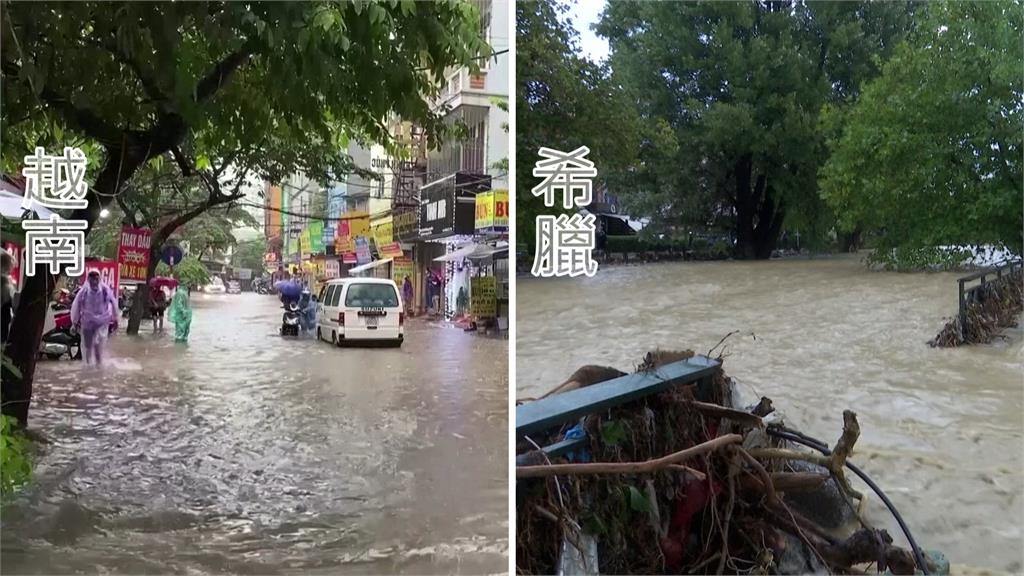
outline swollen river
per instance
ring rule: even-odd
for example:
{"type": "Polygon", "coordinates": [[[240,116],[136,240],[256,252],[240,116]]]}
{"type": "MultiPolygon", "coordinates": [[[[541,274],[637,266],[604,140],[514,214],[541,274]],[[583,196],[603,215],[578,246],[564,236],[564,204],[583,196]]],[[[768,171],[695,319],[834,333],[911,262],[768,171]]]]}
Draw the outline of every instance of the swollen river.
{"type": "MultiPolygon", "coordinates": [[[[555,387],[581,365],[602,364],[630,371],[649,349],[690,349],[705,354],[729,332],[724,369],[752,394],[769,396],[791,425],[832,445],[840,435],[844,408],[858,413],[862,433],[852,459],[884,489],[908,523],[920,546],[945,552],[957,573],[1023,572],[1021,543],[1024,538],[1024,480],[1022,454],[1024,438],[1024,346],[1019,328],[992,345],[936,350],[926,344],[957,310],[956,273],[902,274],[867,271],[855,255],[830,258],[758,262],[677,263],[603,268],[594,279],[519,280],[517,290],[517,395],[534,396],[555,387]]],[[[906,545],[899,528],[873,493],[868,499],[867,518],[906,545]]]]}
{"type": "Polygon", "coordinates": [[[246,295],[195,296],[191,342],[175,346],[170,321],[164,335],[154,335],[147,322],[140,338],[113,337],[109,364],[99,371],[68,360],[39,364],[30,425],[53,440],[36,455],[34,480],[2,516],[2,574],[171,574],[505,573],[508,552],[507,343],[419,321],[409,321],[402,349],[339,349],[311,339],[282,339],[277,333],[282,312],[274,297],[246,295]]]}

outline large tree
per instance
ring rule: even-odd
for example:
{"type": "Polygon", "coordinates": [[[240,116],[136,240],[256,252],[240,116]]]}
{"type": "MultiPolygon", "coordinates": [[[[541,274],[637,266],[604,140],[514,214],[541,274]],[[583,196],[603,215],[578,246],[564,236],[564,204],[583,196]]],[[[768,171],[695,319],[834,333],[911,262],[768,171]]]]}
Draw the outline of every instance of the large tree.
{"type": "MultiPolygon", "coordinates": [[[[5,167],[15,166],[33,144],[44,141],[58,145],[78,139],[93,152],[88,207],[69,215],[92,224],[141,166],[152,159],[171,152],[186,175],[194,171],[210,175],[211,165],[246,165],[272,181],[299,170],[323,182],[341,177],[347,166],[339,152],[350,138],[390,143],[384,119],[392,113],[422,125],[434,135],[444,137],[443,111],[432,111],[425,98],[437,94],[448,66],[472,64],[489,50],[481,37],[477,11],[470,3],[452,1],[421,3],[405,0],[342,2],[72,2],[4,2],[0,8],[2,52],[2,152],[5,167]]],[[[26,424],[36,356],[53,279],[41,266],[25,285],[7,349],[22,377],[3,373],[3,412],[26,424]]]]}
{"type": "Polygon", "coordinates": [[[884,56],[906,29],[911,6],[891,3],[812,3],[781,1],[676,3],[614,1],[606,9],[596,30],[610,41],[613,69],[634,93],[642,117],[668,125],[679,145],[675,151],[669,148],[650,159],[647,178],[632,193],[653,196],[649,215],[680,222],[727,220],[735,232],[738,258],[769,258],[785,223],[818,228],[828,216],[821,205],[816,184],[817,169],[826,157],[818,117],[822,104],[853,99],[862,80],[876,73],[872,58],[884,56]]]}
{"type": "Polygon", "coordinates": [[[848,110],[828,108],[822,119],[834,136],[830,139],[831,156],[821,172],[822,194],[840,217],[843,229],[854,229],[862,223],[882,231],[878,248],[886,253],[894,248],[912,249],[959,244],[1002,244],[1024,254],[1024,219],[1021,212],[1023,187],[1021,156],[1024,145],[1024,88],[1021,38],[1024,33],[1024,7],[1020,1],[975,3],[929,3],[915,32],[885,64],[881,76],[867,84],[858,103],[848,110]]]}
{"type": "Polygon", "coordinates": [[[592,150],[589,159],[595,163],[599,181],[631,164],[640,141],[638,121],[625,93],[610,76],[609,70],[579,56],[578,36],[565,15],[566,7],[551,0],[516,2],[517,132],[516,224],[518,237],[532,243],[535,233],[535,217],[539,214],[560,212],[560,198],[553,209],[544,206],[542,198],[535,197],[530,191],[539,181],[531,174],[541,147],[549,147],[567,152],[586,144],[592,150]]]}

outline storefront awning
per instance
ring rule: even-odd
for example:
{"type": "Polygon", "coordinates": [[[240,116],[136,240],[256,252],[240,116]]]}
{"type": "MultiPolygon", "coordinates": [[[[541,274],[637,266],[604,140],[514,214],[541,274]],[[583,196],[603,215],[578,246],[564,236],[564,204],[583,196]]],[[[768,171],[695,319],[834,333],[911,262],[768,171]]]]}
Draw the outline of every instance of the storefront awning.
{"type": "Polygon", "coordinates": [[[478,260],[490,258],[499,253],[508,252],[508,245],[500,246],[495,247],[489,246],[483,246],[478,250],[474,252],[467,257],[473,260],[478,260]]]}
{"type": "Polygon", "coordinates": [[[474,243],[470,243],[458,249],[451,253],[438,257],[433,260],[436,262],[457,262],[468,257],[481,247],[486,247],[474,243]]]}
{"type": "Polygon", "coordinates": [[[386,258],[384,259],[376,260],[369,263],[357,266],[350,269],[348,271],[350,274],[359,273],[369,270],[388,263],[392,262],[393,258],[386,258]]]}

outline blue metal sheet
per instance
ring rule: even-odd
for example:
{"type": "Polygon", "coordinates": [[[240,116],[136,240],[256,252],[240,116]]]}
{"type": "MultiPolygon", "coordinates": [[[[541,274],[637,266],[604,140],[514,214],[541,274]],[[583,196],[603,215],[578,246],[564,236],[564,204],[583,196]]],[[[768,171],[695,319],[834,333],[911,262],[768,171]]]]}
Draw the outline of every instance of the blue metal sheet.
{"type": "Polygon", "coordinates": [[[664,390],[670,387],[695,382],[712,375],[721,364],[717,361],[701,356],[665,365],[655,370],[632,374],[594,385],[522,404],[516,408],[516,432],[517,438],[542,432],[592,413],[614,407],[664,390]]]}

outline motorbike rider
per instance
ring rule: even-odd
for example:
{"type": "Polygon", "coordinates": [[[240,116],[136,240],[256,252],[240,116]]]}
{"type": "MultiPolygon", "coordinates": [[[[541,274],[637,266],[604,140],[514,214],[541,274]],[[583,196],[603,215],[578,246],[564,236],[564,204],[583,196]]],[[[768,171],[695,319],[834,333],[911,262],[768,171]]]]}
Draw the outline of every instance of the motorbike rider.
{"type": "Polygon", "coordinates": [[[299,304],[301,316],[301,325],[304,331],[311,332],[314,330],[316,323],[316,304],[312,299],[311,294],[309,290],[303,290],[300,297],[299,304]]]}

